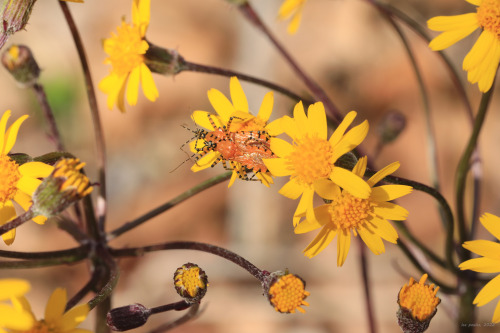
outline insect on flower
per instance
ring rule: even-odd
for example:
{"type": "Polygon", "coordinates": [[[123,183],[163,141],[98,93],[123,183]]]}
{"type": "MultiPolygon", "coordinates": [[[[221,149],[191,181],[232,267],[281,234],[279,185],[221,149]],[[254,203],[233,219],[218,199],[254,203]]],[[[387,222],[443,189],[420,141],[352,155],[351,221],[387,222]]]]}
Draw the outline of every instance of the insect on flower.
{"type": "Polygon", "coordinates": [[[217,126],[213,118],[216,116],[208,114],[209,121],[214,130],[210,131],[199,129],[194,131],[196,139],[192,148],[193,152],[199,154],[196,163],[198,167],[204,168],[206,164],[198,163],[199,159],[213,151],[216,155],[215,159],[211,159],[206,163],[213,167],[221,162],[226,170],[231,170],[235,171],[240,179],[247,180],[258,180],[253,178],[258,174],[269,171],[261,159],[266,158],[271,158],[275,157],[270,148],[270,135],[265,131],[239,131],[231,132],[230,129],[233,121],[240,118],[234,117],[230,117],[226,126],[217,126]],[[254,173],[250,178],[248,173],[254,173]]]}

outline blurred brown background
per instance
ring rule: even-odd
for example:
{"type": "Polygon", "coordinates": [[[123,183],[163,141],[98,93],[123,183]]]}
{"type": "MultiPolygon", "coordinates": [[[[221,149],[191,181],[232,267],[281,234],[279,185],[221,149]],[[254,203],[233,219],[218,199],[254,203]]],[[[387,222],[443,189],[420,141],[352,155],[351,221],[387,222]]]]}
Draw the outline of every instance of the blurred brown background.
{"type": "MultiPolygon", "coordinates": [[[[297,203],[276,193],[285,180],[278,179],[269,190],[257,183],[237,181],[229,191],[226,183],[214,187],[113,241],[112,246],[138,246],[174,240],[202,241],[225,247],[243,256],[261,268],[271,271],[287,268],[304,278],[311,293],[306,314],[285,315],[276,313],[262,295],[259,283],[242,269],[217,257],[191,251],[168,251],[120,261],[121,276],[112,305],[119,306],[136,302],[151,307],[179,300],[171,281],[174,270],[186,262],[196,262],[208,273],[210,286],[202,306],[204,311],[200,318],[179,328],[174,332],[288,332],[368,332],[357,245],[353,241],[347,261],[342,268],[337,268],[335,242],[313,260],[303,257],[302,251],[315,234],[295,235],[290,221],[297,203]]],[[[402,163],[397,175],[430,184],[423,106],[412,67],[397,35],[372,6],[363,1],[347,0],[312,0],[305,5],[301,27],[295,36],[286,35],[286,23],[276,19],[281,0],[256,1],[252,5],[291,54],[323,88],[342,111],[358,110],[357,124],[367,118],[372,128],[362,147],[369,152],[377,145],[376,126],[387,111],[397,109],[408,118],[407,129],[396,142],[386,147],[375,163],[380,168],[398,159],[402,163]]],[[[194,174],[190,171],[191,161],[185,162],[187,147],[180,149],[193,135],[182,126],[194,127],[189,115],[195,110],[212,110],[205,93],[212,87],[229,94],[228,78],[196,73],[183,73],[173,78],[154,76],[161,97],[154,103],[148,102],[140,92],[139,104],[122,114],[117,110],[106,110],[106,97],[98,91],[99,105],[107,143],[108,216],[107,229],[111,230],[167,201],[200,182],[222,171],[221,166],[194,174]]],[[[157,45],[177,49],[187,60],[243,72],[278,83],[304,96],[308,96],[307,90],[269,41],[247,22],[235,7],[222,0],[152,0],[152,13],[147,38],[157,45]]],[[[30,46],[43,72],[40,80],[46,87],[68,150],[87,162],[89,175],[96,180],[95,148],[81,70],[73,42],[56,0],[37,2],[25,31],[17,33],[6,44],[18,43],[30,46]]],[[[468,118],[441,60],[410,29],[404,28],[421,69],[429,93],[437,140],[443,193],[453,206],[454,172],[470,132],[468,118]]],[[[394,245],[386,243],[386,254],[377,256],[368,252],[374,306],[378,332],[400,332],[395,319],[397,293],[410,274],[418,279],[420,275],[394,245]]],[[[98,1],[87,0],[85,4],[69,4],[84,41],[95,85],[108,73],[101,41],[115,31],[123,15],[129,23],[131,1],[116,0],[98,1]]],[[[14,151],[36,156],[54,150],[54,145],[46,138],[47,128],[32,92],[19,89],[3,68],[0,75],[0,110],[12,109],[15,117],[30,113],[30,118],[22,127],[14,151]]],[[[42,315],[46,300],[56,286],[65,286],[71,295],[88,280],[87,265],[0,272],[0,277],[17,276],[28,278],[33,286],[29,296],[38,315],[42,315]]],[[[494,98],[480,141],[483,165],[482,211],[499,214],[496,166],[498,162],[499,122],[498,103],[494,98]]],[[[416,235],[437,252],[442,254],[443,232],[434,201],[420,192],[398,201],[411,212],[407,224],[416,235]]],[[[74,241],[50,223],[41,227],[32,223],[19,228],[16,242],[8,250],[45,251],[73,247],[74,241]]],[[[412,1],[389,2],[422,24],[430,17],[470,12],[474,7],[461,0],[412,1]]],[[[442,302],[429,330],[435,332],[454,330],[455,299],[441,294],[442,302]]],[[[478,33],[446,51],[458,68],[478,33]]],[[[243,82],[252,111],[256,113],[267,89],[243,82]]],[[[272,120],[289,112],[295,103],[276,92],[272,120]]],[[[175,319],[178,313],[165,313],[151,318],[148,324],[136,332],[145,332],[166,321],[175,319]]],[[[495,302],[478,311],[478,323],[490,322],[495,302]]],[[[475,111],[480,97],[478,87],[466,85],[475,111]]],[[[452,284],[450,277],[433,267],[438,276],[452,284]]],[[[489,237],[480,226],[478,236],[489,237]]],[[[477,332],[494,332],[490,326],[477,332]]],[[[83,327],[91,328],[92,318],[83,327]]]]}

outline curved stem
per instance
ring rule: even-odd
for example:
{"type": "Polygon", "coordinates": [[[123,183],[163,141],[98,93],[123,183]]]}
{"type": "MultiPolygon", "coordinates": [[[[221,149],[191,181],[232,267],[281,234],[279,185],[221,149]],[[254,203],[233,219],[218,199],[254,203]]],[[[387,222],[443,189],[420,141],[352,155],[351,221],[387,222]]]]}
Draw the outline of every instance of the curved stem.
{"type": "MultiPolygon", "coordinates": [[[[119,273],[117,265],[115,261],[111,256],[107,249],[98,252],[96,258],[104,262],[105,266],[109,271],[107,275],[107,281],[97,294],[88,302],[90,309],[92,309],[110,297],[111,294],[118,281],[119,273]]],[[[104,267],[104,265],[96,265],[96,267],[104,267]]],[[[107,313],[108,309],[105,313],[107,313]]]]}
{"type": "Polygon", "coordinates": [[[102,277],[102,272],[99,270],[95,270],[92,275],[88,282],[67,302],[66,306],[65,311],[67,311],[73,307],[84,298],[87,294],[93,290],[102,277]]]}
{"type": "Polygon", "coordinates": [[[55,258],[35,259],[19,261],[0,261],[0,269],[15,269],[38,268],[50,266],[63,265],[73,264],[84,259],[88,258],[88,253],[76,253],[72,255],[63,256],[55,258]]]}
{"type": "Polygon", "coordinates": [[[335,120],[336,124],[340,124],[343,119],[342,115],[338,108],[333,103],[322,88],[307,75],[281,44],[274,36],[266,26],[248,2],[238,7],[245,17],[256,27],[267,36],[272,43],[289,64],[315,97],[324,104],[325,108],[330,116],[335,120]]]}
{"type": "Polygon", "coordinates": [[[18,216],[9,222],[4,224],[0,226],[0,235],[2,235],[13,229],[17,228],[18,227],[35,217],[34,214],[30,208],[29,210],[22,214],[18,216]]]}
{"type": "Polygon", "coordinates": [[[238,72],[216,67],[198,64],[186,61],[183,61],[183,70],[206,73],[225,76],[228,77],[236,76],[238,79],[256,84],[271,89],[280,93],[296,101],[302,101],[306,104],[312,104],[313,102],[300,97],[300,96],[289,90],[281,86],[268,81],[264,80],[248,75],[238,72]]]}
{"type": "Polygon", "coordinates": [[[99,111],[92,79],[84,47],[77,28],[67,5],[64,1],[59,1],[63,13],[71,32],[80,60],[86,84],[86,88],[94,129],[96,144],[97,157],[96,161],[98,169],[99,179],[99,193],[98,198],[99,208],[97,213],[98,215],[98,224],[101,231],[104,231],[104,224],[106,216],[106,162],[105,143],[103,131],[99,116],[99,111]]]}
{"type": "Polygon", "coordinates": [[[88,253],[89,245],[81,245],[81,246],[65,250],[54,251],[38,252],[26,252],[10,251],[0,250],[0,257],[16,259],[26,259],[30,260],[45,259],[55,259],[68,257],[76,255],[84,255],[88,253]]]}
{"type": "Polygon", "coordinates": [[[218,176],[212,178],[190,189],[173,199],[132,221],[131,221],[112,231],[107,235],[107,240],[109,241],[134,228],[156,216],[168,210],[176,205],[193,196],[205,190],[226,180],[230,178],[233,172],[231,171],[225,173],[218,176]]]}
{"type": "Polygon", "coordinates": [[[167,331],[179,326],[185,323],[194,318],[198,315],[199,305],[200,307],[199,303],[195,303],[190,306],[188,311],[182,316],[174,321],[163,324],[156,328],[148,332],[149,333],[159,333],[167,331]]]}
{"type": "MultiPolygon", "coordinates": [[[[478,138],[483,125],[491,98],[493,89],[490,89],[489,91],[483,94],[479,107],[478,113],[475,120],[472,133],[465,150],[458,165],[456,180],[456,195],[457,219],[459,238],[459,243],[463,244],[469,237],[466,227],[465,214],[464,199],[467,175],[470,168],[470,160],[475,148],[477,144],[478,138]]],[[[460,256],[463,261],[470,258],[470,251],[464,251],[460,246],[460,256]]]]}
{"type": "Polygon", "coordinates": [[[363,241],[360,237],[356,237],[357,242],[360,253],[360,263],[362,274],[361,272],[363,283],[363,290],[365,299],[366,311],[368,315],[369,332],[376,333],[375,315],[373,311],[373,306],[370,287],[369,281],[369,277],[368,262],[366,256],[366,247],[363,241]]]}
{"type": "Polygon", "coordinates": [[[199,242],[179,241],[174,242],[169,242],[160,244],[141,247],[117,249],[110,248],[110,253],[115,257],[138,256],[142,256],[144,253],[156,251],[173,250],[195,250],[214,254],[232,262],[243,268],[255,277],[261,281],[264,281],[265,272],[259,269],[249,261],[233,252],[217,246],[199,242]]]}

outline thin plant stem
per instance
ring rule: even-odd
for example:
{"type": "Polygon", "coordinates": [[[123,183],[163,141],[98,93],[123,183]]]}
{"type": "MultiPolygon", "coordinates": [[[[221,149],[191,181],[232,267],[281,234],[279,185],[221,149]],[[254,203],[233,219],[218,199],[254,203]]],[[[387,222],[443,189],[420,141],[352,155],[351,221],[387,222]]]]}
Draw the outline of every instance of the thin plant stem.
{"type": "MultiPolygon", "coordinates": [[[[110,297],[111,294],[118,281],[119,275],[119,271],[116,263],[109,253],[107,249],[101,249],[97,255],[97,259],[103,260],[103,265],[96,265],[96,267],[106,267],[109,271],[107,275],[107,280],[103,287],[99,291],[88,303],[90,309],[92,309],[110,297]]],[[[106,313],[110,310],[108,309],[105,313],[106,313]]]]}
{"type": "Polygon", "coordinates": [[[5,224],[0,226],[0,235],[2,235],[13,229],[14,229],[20,226],[30,220],[35,216],[31,209],[29,209],[29,210],[22,214],[18,216],[9,222],[5,224]]]}
{"type": "Polygon", "coordinates": [[[76,253],[68,256],[53,258],[37,259],[13,261],[0,261],[0,269],[21,269],[38,268],[52,266],[63,265],[67,265],[74,264],[84,259],[88,258],[88,253],[76,253]]]}
{"type": "Polygon", "coordinates": [[[302,101],[306,104],[312,104],[313,102],[309,100],[305,99],[291,91],[281,86],[268,81],[264,80],[248,75],[239,72],[233,71],[226,69],[210,66],[184,61],[182,64],[183,70],[219,75],[230,77],[234,76],[238,77],[238,79],[256,84],[271,89],[280,93],[296,101],[302,101]]]}
{"type": "MultiPolygon", "coordinates": [[[[464,200],[466,185],[467,174],[470,169],[470,165],[471,157],[473,154],[478,141],[479,135],[485,120],[493,89],[490,89],[489,91],[483,94],[475,121],[472,133],[465,150],[458,165],[456,177],[456,198],[457,220],[459,239],[459,244],[462,244],[469,239],[469,234],[466,226],[464,200]]],[[[463,261],[470,258],[470,252],[460,248],[460,257],[463,261]]]]}
{"type": "Polygon", "coordinates": [[[182,316],[174,321],[163,324],[152,330],[148,332],[151,333],[159,333],[167,331],[177,327],[195,318],[198,314],[198,312],[200,305],[199,303],[195,303],[190,306],[188,311],[182,316]]]}
{"type": "Polygon", "coordinates": [[[333,103],[322,88],[314,81],[310,78],[278,40],[277,40],[257,14],[253,9],[250,3],[246,2],[238,7],[244,16],[246,18],[267,37],[289,64],[297,75],[304,83],[315,97],[316,98],[323,103],[328,113],[338,126],[341,122],[343,117],[340,111],[333,103]]]}
{"type": "Polygon", "coordinates": [[[231,177],[233,171],[230,171],[223,174],[219,175],[201,183],[179,195],[173,199],[132,221],[131,221],[112,231],[107,235],[107,240],[109,241],[138,226],[146,222],[156,216],[168,210],[178,204],[203,191],[213,186],[223,182],[231,177]]]}
{"type": "Polygon", "coordinates": [[[263,282],[264,277],[267,276],[266,272],[259,269],[249,261],[233,252],[223,248],[213,245],[199,242],[179,241],[169,242],[141,247],[117,249],[110,248],[110,253],[115,257],[120,257],[141,256],[148,252],[171,250],[194,250],[214,254],[232,262],[245,269],[256,278],[263,282]]]}
{"type": "Polygon", "coordinates": [[[360,237],[356,237],[357,242],[360,253],[360,263],[362,274],[363,286],[364,286],[363,290],[365,299],[366,311],[368,315],[369,332],[376,333],[375,315],[373,311],[373,306],[372,302],[371,291],[369,282],[368,263],[366,256],[366,249],[365,245],[360,237]]]}
{"type": "Polygon", "coordinates": [[[173,310],[178,311],[184,310],[188,308],[193,304],[191,303],[187,303],[187,302],[183,300],[178,302],[164,305],[152,308],[150,308],[151,312],[151,315],[154,314],[160,313],[173,310]]]}
{"type": "Polygon", "coordinates": [[[39,83],[35,83],[32,87],[35,93],[37,99],[42,109],[44,115],[46,119],[49,126],[51,139],[54,140],[57,150],[61,151],[65,151],[62,141],[55,119],[52,109],[49,104],[47,98],[44,88],[39,83]]]}
{"type": "Polygon", "coordinates": [[[69,249],[56,251],[36,252],[26,252],[10,251],[0,250],[0,257],[6,258],[17,259],[26,259],[30,260],[45,259],[51,259],[64,258],[69,256],[80,255],[85,255],[89,249],[88,245],[81,245],[81,246],[69,249]]]}
{"type": "Polygon", "coordinates": [[[102,277],[102,271],[100,270],[94,270],[91,277],[87,283],[67,302],[66,306],[65,311],[67,311],[73,307],[85,297],[89,292],[93,291],[95,287],[102,277]]]}
{"type": "MultiPolygon", "coordinates": [[[[97,217],[98,226],[102,232],[106,228],[104,226],[106,215],[106,149],[103,130],[99,116],[99,111],[95,92],[92,78],[86,55],[84,46],[75,23],[70,12],[67,4],[63,1],[59,1],[61,8],[70,30],[80,59],[85,80],[89,105],[91,113],[95,136],[97,157],[96,160],[98,170],[99,186],[99,192],[97,200],[98,204],[97,217]]],[[[86,222],[91,222],[88,218],[86,222]]]]}

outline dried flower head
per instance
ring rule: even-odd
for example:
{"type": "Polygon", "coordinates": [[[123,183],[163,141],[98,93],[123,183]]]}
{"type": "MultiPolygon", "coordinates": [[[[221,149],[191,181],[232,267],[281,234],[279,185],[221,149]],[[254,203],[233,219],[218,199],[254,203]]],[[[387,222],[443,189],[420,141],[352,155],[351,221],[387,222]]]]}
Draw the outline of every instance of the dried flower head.
{"type": "Polygon", "coordinates": [[[178,294],[185,299],[186,302],[191,303],[199,303],[206,293],[208,285],[208,279],[206,273],[199,267],[195,264],[191,263],[187,263],[180,267],[175,271],[174,276],[174,280],[175,288],[178,294]]]}

